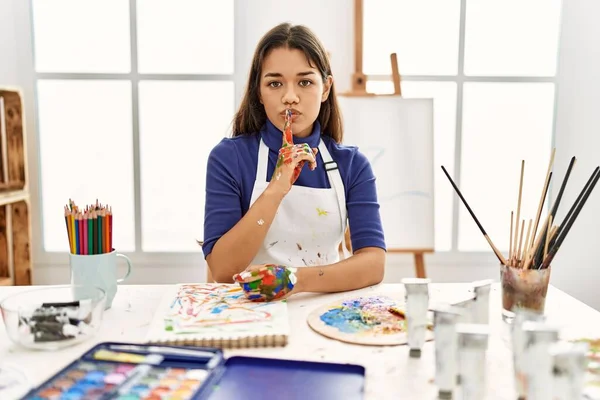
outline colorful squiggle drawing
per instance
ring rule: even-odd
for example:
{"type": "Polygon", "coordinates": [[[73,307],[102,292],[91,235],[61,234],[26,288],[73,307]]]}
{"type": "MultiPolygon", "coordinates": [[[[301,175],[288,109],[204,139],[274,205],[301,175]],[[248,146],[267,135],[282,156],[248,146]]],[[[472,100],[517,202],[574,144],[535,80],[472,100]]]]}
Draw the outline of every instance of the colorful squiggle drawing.
{"type": "Polygon", "coordinates": [[[204,328],[227,325],[269,321],[272,317],[268,307],[263,306],[264,303],[256,303],[247,299],[241,287],[223,284],[208,285],[204,284],[191,284],[187,285],[181,285],[175,298],[171,304],[169,310],[165,316],[165,330],[179,332],[198,332],[204,328]]]}

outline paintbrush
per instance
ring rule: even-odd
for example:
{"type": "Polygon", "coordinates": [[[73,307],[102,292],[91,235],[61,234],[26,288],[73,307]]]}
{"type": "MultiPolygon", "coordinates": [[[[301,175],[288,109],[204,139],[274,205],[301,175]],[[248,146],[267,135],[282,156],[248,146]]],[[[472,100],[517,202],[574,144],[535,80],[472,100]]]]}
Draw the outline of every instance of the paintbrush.
{"type": "MultiPolygon", "coordinates": [[[[576,210],[578,205],[588,190],[593,181],[595,175],[600,168],[598,166],[592,174],[586,183],[586,184],[569,210],[556,234],[549,244],[550,252],[552,248],[555,244],[559,237],[563,228],[567,225],[573,214],[576,210]]],[[[541,268],[545,258],[541,254],[539,258],[535,260],[530,260],[537,263],[532,265],[537,268],[541,268]]],[[[538,243],[536,247],[536,254],[540,254],[540,251],[544,251],[541,243],[538,243]]]]}
{"type": "Polygon", "coordinates": [[[392,306],[388,308],[388,310],[389,312],[403,319],[407,318],[406,317],[405,313],[401,310],[398,308],[394,306],[392,306]]]}
{"type": "MultiPolygon", "coordinates": [[[[518,197],[517,211],[515,223],[515,229],[513,249],[516,251],[517,249],[517,243],[519,243],[519,231],[518,226],[519,228],[520,215],[521,207],[522,193],[524,174],[525,160],[522,160],[521,165],[520,179],[518,197]]],[[[519,255],[518,251],[516,254],[513,254],[513,260],[511,260],[511,265],[517,267],[519,255]]]]}
{"type": "Polygon", "coordinates": [[[551,263],[553,259],[567,235],[573,224],[586,202],[600,177],[600,166],[595,169],[587,183],[568,213],[569,218],[565,218],[562,225],[557,232],[555,242],[540,266],[540,268],[547,268],[551,263]]]}
{"type": "MultiPolygon", "coordinates": [[[[550,215],[554,221],[564,192],[569,178],[572,170],[576,162],[576,158],[577,157],[573,156],[570,162],[562,182],[556,199],[551,209],[550,215]]],[[[539,266],[542,260],[543,254],[542,246],[538,246],[535,250],[532,262],[534,266],[539,266]]],[[[542,236],[547,235],[547,230],[546,227],[542,232],[542,236]]]]}
{"type": "Polygon", "coordinates": [[[493,243],[485,231],[481,224],[468,204],[459,189],[454,182],[448,173],[444,166],[440,166],[460,198],[463,202],[470,214],[474,220],[487,241],[496,255],[500,262],[504,265],[506,265],[506,261],[500,252],[493,243]]]}

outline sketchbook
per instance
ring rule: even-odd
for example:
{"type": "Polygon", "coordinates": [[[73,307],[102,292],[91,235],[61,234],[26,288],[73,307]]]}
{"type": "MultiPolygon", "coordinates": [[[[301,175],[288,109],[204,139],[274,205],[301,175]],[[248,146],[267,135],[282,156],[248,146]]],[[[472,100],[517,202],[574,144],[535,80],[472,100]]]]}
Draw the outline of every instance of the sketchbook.
{"type": "Polygon", "coordinates": [[[287,305],[287,301],[255,302],[247,300],[240,286],[235,284],[199,283],[197,284],[179,284],[169,288],[165,293],[157,309],[146,338],[146,343],[229,348],[252,347],[268,347],[283,346],[287,344],[290,331],[287,305]]]}

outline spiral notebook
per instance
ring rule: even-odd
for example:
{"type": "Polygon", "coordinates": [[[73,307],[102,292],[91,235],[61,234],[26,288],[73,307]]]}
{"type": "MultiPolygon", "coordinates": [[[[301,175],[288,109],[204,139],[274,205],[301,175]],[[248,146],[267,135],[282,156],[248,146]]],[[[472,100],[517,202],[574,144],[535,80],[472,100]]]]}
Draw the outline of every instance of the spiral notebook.
{"type": "Polygon", "coordinates": [[[229,348],[252,347],[267,347],[286,346],[289,334],[289,321],[286,301],[262,302],[258,303],[247,300],[238,284],[199,283],[197,284],[180,284],[168,289],[165,293],[156,312],[146,339],[146,343],[229,348]]]}

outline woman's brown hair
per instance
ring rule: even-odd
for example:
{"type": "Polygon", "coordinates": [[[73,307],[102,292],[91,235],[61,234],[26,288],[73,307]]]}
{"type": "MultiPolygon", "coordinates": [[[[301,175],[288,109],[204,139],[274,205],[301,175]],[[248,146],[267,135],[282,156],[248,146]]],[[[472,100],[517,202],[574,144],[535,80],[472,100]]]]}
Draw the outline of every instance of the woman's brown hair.
{"type": "MultiPolygon", "coordinates": [[[[265,110],[259,99],[259,88],[263,62],[264,58],[274,49],[283,47],[303,51],[311,67],[318,69],[324,82],[332,74],[328,56],[322,44],[312,31],[301,25],[292,25],[288,23],[283,23],[273,28],[262,37],[255,51],[244,96],[233,122],[233,136],[237,136],[251,133],[258,132],[266,122],[267,118],[265,110]]],[[[343,136],[341,113],[338,106],[333,83],[326,101],[322,103],[317,119],[321,127],[322,134],[331,137],[336,143],[341,143],[343,136]]]]}

